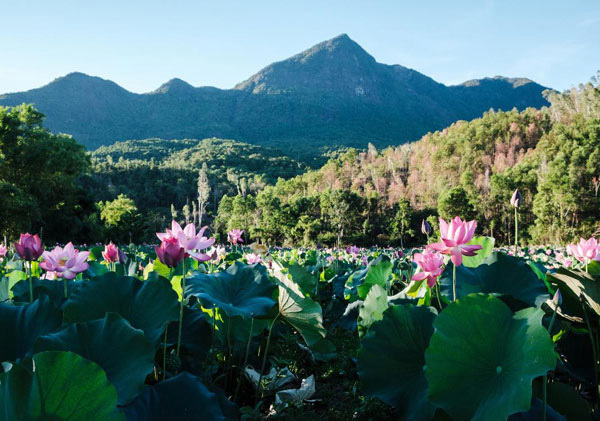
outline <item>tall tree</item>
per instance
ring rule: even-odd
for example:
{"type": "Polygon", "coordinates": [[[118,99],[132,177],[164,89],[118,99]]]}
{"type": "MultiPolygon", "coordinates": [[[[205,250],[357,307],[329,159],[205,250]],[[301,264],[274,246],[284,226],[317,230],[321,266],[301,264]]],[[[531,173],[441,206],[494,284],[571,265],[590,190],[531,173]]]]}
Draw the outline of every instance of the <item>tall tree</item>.
{"type": "Polygon", "coordinates": [[[199,171],[197,182],[198,206],[198,226],[202,226],[202,222],[206,206],[209,201],[210,197],[210,193],[211,189],[208,176],[208,171],[206,163],[204,163],[199,171]]]}

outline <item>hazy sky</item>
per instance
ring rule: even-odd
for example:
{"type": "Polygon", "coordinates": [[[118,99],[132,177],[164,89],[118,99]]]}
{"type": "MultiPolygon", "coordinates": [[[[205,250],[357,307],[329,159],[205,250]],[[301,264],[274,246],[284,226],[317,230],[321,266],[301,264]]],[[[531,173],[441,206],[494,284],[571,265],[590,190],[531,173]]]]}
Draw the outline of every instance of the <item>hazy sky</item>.
{"type": "Polygon", "coordinates": [[[31,1],[0,0],[0,93],[19,91],[41,86],[72,71],[79,71],[112,80],[134,93],[151,91],[173,77],[180,77],[195,86],[207,85],[230,88],[272,62],[284,59],[321,41],[345,32],[380,62],[408,66],[446,84],[460,83],[469,79],[496,75],[527,77],[547,86],[562,90],[587,80],[600,69],[600,1],[552,0],[440,1],[378,1],[374,0],[314,1],[273,0],[231,1],[73,0],[31,1]]]}

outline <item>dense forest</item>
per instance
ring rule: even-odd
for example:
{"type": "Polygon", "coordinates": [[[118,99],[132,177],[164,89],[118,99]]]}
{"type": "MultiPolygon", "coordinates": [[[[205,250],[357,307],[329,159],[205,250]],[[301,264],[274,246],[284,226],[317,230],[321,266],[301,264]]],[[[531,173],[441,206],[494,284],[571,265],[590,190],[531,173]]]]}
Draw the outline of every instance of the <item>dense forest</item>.
{"type": "Polygon", "coordinates": [[[11,238],[26,230],[40,232],[47,241],[128,241],[133,236],[153,241],[155,232],[172,218],[210,226],[220,236],[233,227],[245,230],[246,240],[259,240],[271,244],[313,244],[409,245],[425,241],[419,227],[425,218],[435,227],[438,215],[448,218],[456,214],[479,220],[479,232],[495,236],[500,243],[512,243],[514,215],[508,200],[517,187],[524,197],[519,211],[522,243],[563,243],[580,235],[588,236],[600,230],[600,88],[595,80],[563,93],[547,91],[548,108],[488,112],[473,121],[458,121],[445,129],[428,134],[416,142],[378,151],[372,144],[367,150],[344,148],[320,157],[326,164],[316,170],[286,155],[285,151],[224,139],[184,140],[149,139],[120,142],[87,153],[71,136],[53,134],[42,126],[44,116],[30,105],[0,108],[0,185],[4,194],[0,207],[2,234],[11,238]]]}

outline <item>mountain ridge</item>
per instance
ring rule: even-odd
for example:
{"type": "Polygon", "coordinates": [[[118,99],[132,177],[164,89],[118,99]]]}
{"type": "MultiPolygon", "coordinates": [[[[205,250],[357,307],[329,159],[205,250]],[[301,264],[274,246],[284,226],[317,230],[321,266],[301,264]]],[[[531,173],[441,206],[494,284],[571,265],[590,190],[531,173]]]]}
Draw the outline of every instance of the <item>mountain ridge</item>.
{"type": "Polygon", "coordinates": [[[528,79],[499,76],[467,81],[459,85],[445,85],[415,70],[403,66],[380,63],[347,35],[343,34],[317,44],[287,59],[272,63],[230,89],[202,86],[197,88],[178,78],[171,79],[153,91],[141,94],[131,92],[112,81],[78,72],[69,73],[41,87],[27,91],[0,95],[0,105],[17,105],[24,102],[33,104],[47,116],[47,125],[51,130],[69,133],[90,149],[124,139],[167,138],[230,138],[265,146],[283,147],[310,154],[312,149],[337,145],[365,147],[369,141],[378,146],[398,144],[417,139],[428,132],[440,129],[457,120],[470,120],[490,109],[520,109],[548,105],[541,92],[546,88],[528,79]]]}

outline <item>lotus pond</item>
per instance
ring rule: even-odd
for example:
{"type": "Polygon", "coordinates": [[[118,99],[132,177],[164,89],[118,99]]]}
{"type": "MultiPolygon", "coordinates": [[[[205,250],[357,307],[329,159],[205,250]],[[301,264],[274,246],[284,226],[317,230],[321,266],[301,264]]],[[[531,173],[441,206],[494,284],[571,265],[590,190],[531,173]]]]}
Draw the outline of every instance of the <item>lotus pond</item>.
{"type": "Polygon", "coordinates": [[[494,248],[493,238],[472,237],[459,261],[452,250],[447,256],[417,249],[268,249],[259,245],[211,248],[208,243],[169,243],[174,236],[162,238],[162,246],[105,246],[56,249],[56,255],[6,250],[0,268],[2,279],[0,286],[0,420],[167,420],[308,419],[525,420],[590,420],[598,417],[598,338],[600,310],[600,262],[591,258],[582,263],[560,248],[494,248]],[[73,261],[59,253],[72,253],[73,261]]]}

